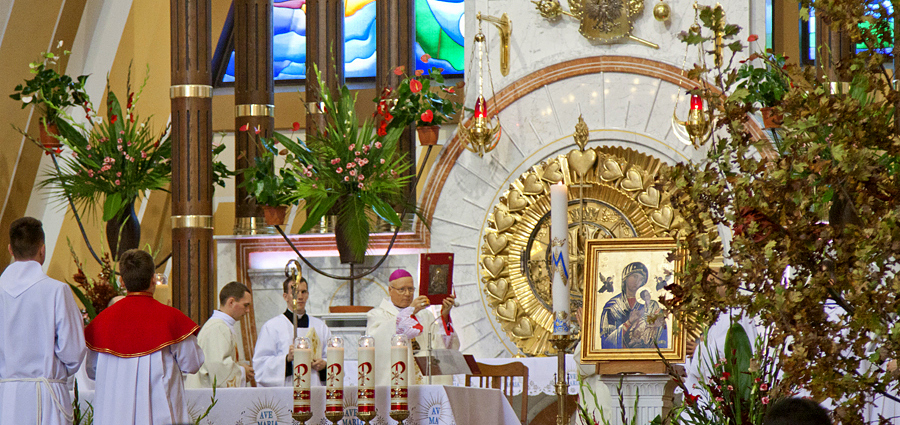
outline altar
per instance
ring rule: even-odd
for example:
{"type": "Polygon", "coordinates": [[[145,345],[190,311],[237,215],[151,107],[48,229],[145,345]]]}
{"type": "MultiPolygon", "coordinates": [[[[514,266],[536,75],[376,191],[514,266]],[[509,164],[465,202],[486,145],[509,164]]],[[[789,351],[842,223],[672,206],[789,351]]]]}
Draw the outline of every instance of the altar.
{"type": "MultiPolygon", "coordinates": [[[[433,425],[447,425],[486,424],[511,425],[519,424],[518,418],[509,403],[499,390],[432,385],[409,386],[410,416],[406,424],[433,425]]],[[[265,388],[231,388],[217,389],[215,395],[216,402],[207,417],[200,421],[200,425],[289,425],[295,423],[291,417],[292,389],[288,387],[269,387],[265,388]]],[[[187,389],[185,394],[192,419],[201,416],[210,405],[213,395],[212,389],[187,389]]],[[[372,424],[397,424],[389,415],[389,387],[376,387],[376,402],[377,415],[372,424]]],[[[357,387],[344,387],[344,417],[339,423],[349,425],[364,424],[356,418],[357,387]]],[[[325,400],[325,387],[312,387],[311,405],[314,415],[307,424],[331,424],[324,418],[325,400]]],[[[81,409],[86,409],[93,400],[94,391],[79,391],[81,409]]]]}

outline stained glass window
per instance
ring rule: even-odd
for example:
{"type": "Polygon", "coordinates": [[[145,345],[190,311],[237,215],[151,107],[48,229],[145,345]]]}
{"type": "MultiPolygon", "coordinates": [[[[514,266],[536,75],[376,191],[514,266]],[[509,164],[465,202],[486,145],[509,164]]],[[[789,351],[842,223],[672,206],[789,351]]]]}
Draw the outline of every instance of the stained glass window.
{"type": "MultiPolygon", "coordinates": [[[[418,68],[427,71],[426,66],[419,58],[426,53],[432,57],[428,65],[444,68],[444,75],[462,74],[464,65],[464,0],[415,0],[416,26],[415,54],[418,68]]],[[[305,75],[306,33],[305,0],[274,0],[273,26],[274,30],[273,44],[274,78],[279,81],[304,79],[305,75]]],[[[376,49],[375,0],[345,0],[344,42],[346,78],[367,78],[376,76],[376,49]]],[[[229,53],[229,63],[222,78],[225,83],[234,82],[234,51],[229,53]]]]}

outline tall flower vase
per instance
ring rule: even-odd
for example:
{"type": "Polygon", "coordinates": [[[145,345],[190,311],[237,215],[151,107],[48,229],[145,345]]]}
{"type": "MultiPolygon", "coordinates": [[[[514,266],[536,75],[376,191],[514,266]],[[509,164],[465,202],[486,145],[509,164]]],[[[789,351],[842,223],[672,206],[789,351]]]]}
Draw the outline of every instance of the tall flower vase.
{"type": "Polygon", "coordinates": [[[134,202],[132,201],[112,219],[107,222],[106,227],[106,234],[110,252],[114,253],[114,260],[118,260],[121,254],[130,249],[139,248],[141,231],[139,222],[134,209],[134,202]]]}
{"type": "Polygon", "coordinates": [[[354,255],[346,238],[344,231],[344,224],[343,226],[339,219],[334,231],[336,239],[336,243],[339,254],[339,257],[342,264],[346,264],[350,263],[355,264],[360,264],[364,262],[364,257],[358,257],[354,255]]]}

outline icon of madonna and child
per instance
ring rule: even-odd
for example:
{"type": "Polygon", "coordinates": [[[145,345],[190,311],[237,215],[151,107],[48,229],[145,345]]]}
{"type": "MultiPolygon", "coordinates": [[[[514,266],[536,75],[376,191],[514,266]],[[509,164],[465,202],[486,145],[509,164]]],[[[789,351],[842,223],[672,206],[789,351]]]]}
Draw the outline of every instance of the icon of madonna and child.
{"type": "Polygon", "coordinates": [[[632,262],[625,266],[622,273],[621,292],[615,295],[604,304],[601,315],[600,332],[602,349],[668,349],[668,329],[662,308],[652,295],[653,289],[648,285],[649,273],[647,266],[641,262],[632,262]]]}

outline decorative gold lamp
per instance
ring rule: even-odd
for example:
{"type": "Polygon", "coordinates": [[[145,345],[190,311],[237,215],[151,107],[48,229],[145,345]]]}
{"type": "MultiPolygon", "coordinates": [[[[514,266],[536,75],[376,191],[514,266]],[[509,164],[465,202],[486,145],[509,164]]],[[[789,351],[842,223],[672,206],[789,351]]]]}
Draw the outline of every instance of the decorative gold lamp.
{"type": "MultiPolygon", "coordinates": [[[[673,126],[676,131],[676,136],[680,133],[686,133],[690,141],[694,146],[698,146],[710,138],[712,132],[712,110],[707,111],[704,109],[703,96],[692,92],[690,100],[690,107],[687,121],[680,121],[677,115],[678,105],[678,101],[676,97],[675,109],[673,112],[673,126]]],[[[694,4],[695,16],[694,22],[689,29],[693,34],[699,34],[701,30],[699,23],[699,6],[696,1],[694,4]]],[[[717,63],[722,56],[720,41],[722,37],[722,28],[716,28],[716,41],[715,54],[717,63]]],[[[699,59],[704,62],[704,50],[701,42],[698,48],[699,59]]],[[[724,18],[724,14],[721,5],[716,5],[716,13],[721,13],[724,18]]],[[[686,47],[685,55],[685,59],[682,66],[682,74],[688,53],[688,47],[686,47]]],[[[709,90],[703,87],[702,94],[708,94],[709,90]]]]}
{"type": "Polygon", "coordinates": [[[489,118],[487,112],[487,105],[483,93],[483,62],[485,37],[481,29],[481,22],[479,19],[479,28],[474,40],[477,46],[478,56],[478,90],[471,127],[467,128],[461,120],[458,126],[458,131],[460,138],[466,149],[483,157],[485,153],[492,151],[499,143],[501,126],[496,115],[489,118]]]}

